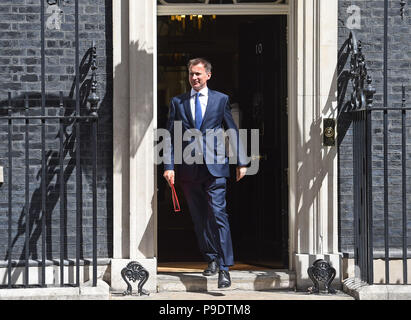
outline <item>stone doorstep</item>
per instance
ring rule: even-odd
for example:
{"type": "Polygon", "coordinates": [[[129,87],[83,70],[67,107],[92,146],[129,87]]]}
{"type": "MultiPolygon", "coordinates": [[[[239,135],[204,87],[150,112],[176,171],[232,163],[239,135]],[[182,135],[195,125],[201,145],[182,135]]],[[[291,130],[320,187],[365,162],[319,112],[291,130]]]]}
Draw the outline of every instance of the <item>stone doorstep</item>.
{"type": "Polygon", "coordinates": [[[357,279],[353,278],[348,278],[343,281],[343,291],[358,300],[411,300],[411,285],[404,285],[400,284],[396,285],[390,285],[378,284],[370,285],[357,279]]]}
{"type": "Polygon", "coordinates": [[[0,300],[108,300],[110,296],[109,286],[105,281],[98,279],[96,287],[93,287],[91,281],[85,283],[79,287],[57,287],[35,288],[0,289],[0,300]]]}
{"type": "MultiPolygon", "coordinates": [[[[294,289],[295,285],[295,273],[291,271],[267,270],[263,271],[230,271],[232,283],[231,287],[224,290],[250,290],[255,291],[262,290],[285,289],[294,289]]],[[[160,273],[157,276],[157,292],[178,291],[195,292],[219,290],[218,287],[218,274],[210,277],[205,277],[200,273],[178,272],[160,273]]]]}

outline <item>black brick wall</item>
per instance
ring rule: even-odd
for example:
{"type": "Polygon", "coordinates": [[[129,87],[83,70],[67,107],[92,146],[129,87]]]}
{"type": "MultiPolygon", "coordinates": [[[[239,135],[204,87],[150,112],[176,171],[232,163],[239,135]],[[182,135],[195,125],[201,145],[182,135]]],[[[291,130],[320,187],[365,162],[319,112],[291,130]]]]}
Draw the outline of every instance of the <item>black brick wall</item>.
{"type": "MultiPolygon", "coordinates": [[[[88,61],[87,51],[91,47],[92,41],[96,41],[98,61],[98,94],[101,99],[98,130],[98,203],[98,257],[112,257],[112,251],[112,90],[112,23],[111,0],[80,0],[79,31],[80,61],[86,56],[85,66],[88,61]]],[[[0,114],[5,115],[7,111],[7,92],[11,91],[13,99],[21,98],[27,93],[32,100],[30,104],[30,113],[34,114],[39,111],[41,88],[41,45],[40,0],[0,0],[0,114]]],[[[66,98],[75,100],[74,82],[75,78],[75,35],[74,0],[62,5],[63,12],[61,30],[45,30],[46,76],[46,111],[48,115],[55,115],[59,112],[57,99],[60,89],[66,98]]],[[[47,184],[47,217],[46,222],[47,258],[59,258],[60,233],[59,235],[60,211],[59,186],[57,182],[59,149],[58,122],[49,121],[46,126],[47,184]]],[[[25,225],[24,207],[25,197],[25,176],[24,121],[14,121],[12,128],[13,150],[13,168],[12,177],[13,207],[12,258],[17,259],[24,257],[25,225]]],[[[39,120],[32,120],[30,124],[30,176],[30,258],[39,258],[41,254],[41,139],[41,128],[39,120]]],[[[76,175],[74,137],[72,124],[67,124],[64,139],[66,147],[64,167],[67,193],[65,216],[65,247],[66,257],[75,257],[76,175]]],[[[87,258],[91,257],[91,231],[92,221],[91,174],[90,127],[84,126],[81,131],[82,181],[83,198],[82,239],[82,257],[87,258]]],[[[8,182],[7,120],[0,120],[0,163],[4,168],[4,184],[0,186],[0,260],[7,258],[8,194],[8,182]]],[[[73,114],[75,104],[67,101],[65,115],[73,114]]],[[[81,82],[82,92],[91,74],[91,70],[81,82]]],[[[18,108],[23,106],[22,101],[14,100],[13,105],[18,108]]],[[[87,114],[86,105],[82,102],[82,113],[87,114]]],[[[16,114],[21,114],[21,110],[14,109],[16,114]]],[[[52,14],[46,13],[46,19],[52,14]]]]}
{"type": "MultiPolygon", "coordinates": [[[[376,93],[374,97],[374,107],[383,107],[383,84],[384,16],[384,0],[359,0],[353,1],[339,0],[339,48],[342,48],[344,43],[348,38],[350,30],[346,26],[347,19],[350,15],[347,11],[348,6],[355,5],[360,8],[361,20],[361,29],[354,29],[358,39],[362,41],[362,45],[369,73],[372,77],[376,93]]],[[[408,106],[409,102],[408,93],[411,88],[410,72],[411,66],[411,24],[410,5],[406,6],[404,21],[400,17],[400,1],[389,1],[388,44],[388,107],[401,107],[401,84],[406,87],[408,106]]],[[[391,249],[399,249],[402,245],[402,198],[401,185],[402,181],[401,160],[401,115],[399,111],[389,112],[388,121],[388,161],[389,187],[388,191],[389,201],[389,241],[391,249]]],[[[339,147],[339,227],[340,251],[352,253],[354,240],[353,231],[353,220],[352,133],[351,125],[345,132],[348,123],[344,120],[339,125],[340,142],[339,147]]],[[[374,112],[372,120],[373,211],[374,226],[373,230],[375,251],[381,251],[384,247],[384,231],[383,216],[384,212],[383,193],[384,174],[383,165],[383,112],[374,112]]],[[[411,156],[411,142],[410,137],[411,117],[408,113],[407,118],[407,178],[410,174],[411,156]]],[[[411,214],[408,214],[408,234],[411,235],[411,214]]],[[[344,101],[348,101],[351,90],[349,83],[344,101]]],[[[407,198],[407,209],[411,209],[411,197],[407,198]]],[[[411,191],[411,186],[408,181],[407,194],[411,191]]],[[[343,77],[339,77],[339,85],[343,83],[343,77]]],[[[349,60],[344,68],[349,70],[349,60]]]]}

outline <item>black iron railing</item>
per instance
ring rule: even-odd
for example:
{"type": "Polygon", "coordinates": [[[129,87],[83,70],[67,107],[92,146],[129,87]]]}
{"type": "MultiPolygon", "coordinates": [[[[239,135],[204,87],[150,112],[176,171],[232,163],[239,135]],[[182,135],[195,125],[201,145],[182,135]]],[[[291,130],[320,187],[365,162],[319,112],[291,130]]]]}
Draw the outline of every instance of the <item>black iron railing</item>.
{"type": "MultiPolygon", "coordinates": [[[[352,84],[351,100],[344,112],[349,113],[353,131],[353,185],[354,207],[354,255],[356,270],[355,276],[370,284],[374,283],[374,261],[375,257],[384,259],[385,271],[385,283],[390,284],[390,261],[400,258],[398,254],[391,254],[391,251],[402,252],[400,256],[403,270],[403,284],[408,284],[407,263],[408,256],[407,215],[407,201],[409,197],[407,193],[407,113],[411,108],[406,106],[405,88],[402,84],[402,98],[400,106],[388,106],[388,82],[387,67],[388,63],[387,44],[387,28],[385,28],[384,35],[385,50],[384,55],[383,86],[383,107],[373,107],[373,97],[375,93],[370,76],[367,71],[365,58],[362,52],[361,42],[356,39],[355,33],[351,30],[348,47],[351,57],[349,77],[352,84]],[[400,148],[396,147],[396,160],[400,159],[401,164],[396,167],[396,171],[401,171],[401,182],[396,184],[389,183],[392,176],[390,172],[390,154],[393,147],[390,143],[392,134],[401,135],[400,141],[400,148]],[[395,243],[389,243],[393,236],[390,228],[401,229],[401,235],[395,238],[401,238],[401,248],[395,243]],[[393,210],[391,206],[396,204],[393,195],[401,195],[401,209],[393,210]],[[381,158],[382,175],[373,174],[377,171],[375,157],[381,158]],[[401,221],[401,227],[393,225],[393,221],[401,221]],[[378,132],[378,145],[373,143],[378,132]],[[381,241],[377,244],[376,238],[384,240],[381,248],[381,241]],[[376,179],[380,180],[379,185],[374,184],[376,179]]],[[[385,7],[385,20],[387,23],[387,7],[385,7]]]]}
{"type": "MultiPolygon", "coordinates": [[[[50,256],[46,239],[47,233],[54,234],[53,230],[46,230],[46,220],[50,211],[55,211],[51,207],[59,201],[59,233],[60,261],[54,260],[53,263],[60,265],[60,285],[65,286],[64,266],[69,264],[68,259],[75,258],[76,274],[75,286],[80,284],[80,264],[85,264],[81,251],[81,226],[80,221],[82,210],[76,210],[76,250],[74,258],[67,256],[67,233],[66,229],[67,211],[66,201],[67,195],[66,185],[69,178],[67,171],[69,170],[71,154],[75,158],[76,170],[81,173],[82,156],[78,148],[73,149],[69,140],[73,139],[79,144],[82,136],[76,135],[66,139],[67,129],[74,130],[80,128],[90,133],[89,146],[92,156],[91,162],[92,168],[91,188],[92,196],[92,250],[93,256],[91,257],[93,272],[93,285],[96,286],[97,276],[97,151],[97,125],[98,117],[95,112],[88,112],[88,115],[78,115],[74,112],[68,115],[66,106],[76,104],[72,99],[62,97],[64,93],[60,92],[59,98],[47,96],[48,108],[53,108],[53,101],[59,111],[57,115],[46,115],[44,105],[37,107],[41,102],[41,98],[30,98],[29,94],[25,94],[24,97],[13,97],[9,91],[8,98],[7,115],[0,115],[0,125],[6,122],[8,129],[7,134],[8,138],[7,157],[8,157],[7,180],[8,225],[7,278],[8,288],[13,287],[12,268],[18,265],[24,266],[24,286],[28,286],[30,281],[29,274],[29,266],[34,263],[29,259],[31,255],[30,248],[35,244],[29,242],[33,240],[34,220],[39,218],[41,229],[41,258],[37,264],[41,269],[41,281],[39,285],[46,286],[46,266],[51,262],[45,257],[50,256]],[[18,123],[24,135],[24,162],[25,166],[24,193],[25,200],[23,210],[24,221],[20,222],[18,226],[13,225],[13,208],[16,204],[13,198],[13,190],[19,182],[13,181],[14,162],[21,159],[14,158],[13,137],[13,126],[18,123]],[[30,160],[36,157],[33,153],[39,144],[39,140],[41,145],[41,168],[38,173],[41,178],[40,186],[37,190],[39,194],[36,198],[30,194],[30,184],[35,179],[30,172],[30,160]],[[46,139],[45,130],[48,127],[58,127],[58,150],[46,151],[46,145],[49,139],[46,139]],[[13,260],[13,249],[19,235],[24,237],[24,261],[13,260]],[[32,129],[41,125],[41,137],[32,138],[39,133],[32,129]],[[41,204],[37,215],[34,208],[40,199],[41,204]],[[57,180],[53,185],[50,181],[54,176],[57,180]],[[40,108],[42,114],[38,116],[40,108]],[[54,163],[58,158],[58,165],[54,163]],[[24,230],[20,229],[24,225],[24,230]]],[[[80,175],[80,183],[76,184],[76,200],[81,203],[83,198],[83,183],[80,175]]]]}
{"type": "Polygon", "coordinates": [[[371,281],[372,277],[373,262],[372,251],[372,178],[371,155],[371,114],[373,98],[375,90],[372,86],[372,80],[368,72],[366,65],[365,58],[362,52],[362,42],[357,40],[355,33],[351,30],[348,45],[348,50],[351,56],[349,77],[352,84],[352,91],[349,106],[345,111],[350,113],[351,117],[353,133],[353,193],[354,207],[354,254],[356,269],[356,276],[367,282],[371,281]]]}
{"type": "Polygon", "coordinates": [[[97,95],[97,54],[94,42],[80,65],[79,30],[79,0],[74,0],[75,33],[75,79],[69,96],[64,96],[63,91],[58,94],[46,92],[45,15],[45,1],[40,1],[41,39],[41,93],[8,93],[7,106],[0,111],[0,126],[7,126],[7,163],[5,167],[7,174],[7,181],[2,188],[8,188],[7,195],[7,252],[5,260],[7,264],[7,288],[15,287],[16,281],[13,268],[24,266],[23,288],[33,284],[29,271],[31,266],[40,267],[39,280],[35,285],[46,287],[46,267],[51,264],[59,265],[60,286],[71,285],[80,286],[80,265],[92,264],[92,285],[96,287],[97,281],[97,140],[98,104],[100,99],[97,95]],[[82,175],[83,157],[87,157],[87,164],[92,167],[91,183],[92,203],[92,257],[85,258],[83,235],[83,213],[84,183],[82,175]],[[69,214],[67,207],[67,181],[75,167],[76,172],[75,177],[75,254],[68,253],[67,218],[69,214]],[[14,198],[13,188],[20,188],[19,184],[23,185],[20,190],[24,190],[24,204],[17,225],[13,209],[20,204],[14,198]],[[41,169],[36,173],[41,182],[39,187],[30,195],[33,178],[31,163],[34,159],[38,160],[41,169]],[[58,201],[60,205],[58,232],[53,229],[57,224],[47,222],[49,212],[54,211],[58,201]],[[23,142],[24,148],[19,144],[19,156],[15,155],[14,141],[15,125],[24,136],[23,142]],[[18,177],[25,176],[24,181],[14,179],[13,172],[19,168],[14,163],[24,159],[24,176],[19,172],[18,177]],[[55,259],[50,249],[52,242],[57,238],[59,242],[59,259],[55,259]],[[69,277],[65,267],[75,265],[75,281],[69,277]],[[24,237],[23,252],[14,252],[20,237],[24,237]],[[56,137],[50,138],[47,128],[58,128],[56,137]],[[57,144],[57,148],[45,150],[51,138],[57,144]],[[41,237],[41,254],[37,257],[37,240],[41,237]],[[88,70],[92,70],[90,78],[86,79],[88,70]],[[81,149],[86,142],[87,149],[81,149]],[[88,101],[90,107],[84,108],[88,101]],[[40,134],[36,129],[40,126],[40,134]],[[56,183],[50,183],[53,178],[56,183]],[[15,259],[18,253],[20,258],[15,259]]]}

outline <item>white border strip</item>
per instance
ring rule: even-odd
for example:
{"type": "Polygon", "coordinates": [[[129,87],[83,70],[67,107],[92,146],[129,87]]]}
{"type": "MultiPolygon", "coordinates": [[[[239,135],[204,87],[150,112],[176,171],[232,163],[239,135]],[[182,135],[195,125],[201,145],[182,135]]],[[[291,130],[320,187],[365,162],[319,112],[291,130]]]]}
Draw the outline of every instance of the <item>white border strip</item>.
{"type": "Polygon", "coordinates": [[[214,5],[210,4],[183,4],[157,5],[157,16],[182,15],[192,15],[196,14],[205,15],[273,15],[283,15],[289,13],[289,4],[252,3],[247,4],[218,4],[214,5]]]}

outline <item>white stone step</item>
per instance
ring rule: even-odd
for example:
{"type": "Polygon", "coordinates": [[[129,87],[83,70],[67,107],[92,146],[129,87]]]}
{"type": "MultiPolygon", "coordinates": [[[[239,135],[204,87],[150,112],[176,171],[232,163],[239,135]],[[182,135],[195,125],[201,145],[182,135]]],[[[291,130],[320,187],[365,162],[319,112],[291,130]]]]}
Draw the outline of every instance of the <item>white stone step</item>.
{"type": "MultiPolygon", "coordinates": [[[[223,290],[251,290],[255,291],[279,289],[293,289],[295,286],[295,276],[294,272],[287,270],[279,270],[242,271],[230,271],[230,274],[232,283],[231,287],[223,290]]],[[[206,277],[201,274],[201,272],[162,272],[157,275],[157,292],[178,291],[195,292],[219,290],[217,285],[218,279],[218,274],[210,277],[206,277]]]]}

